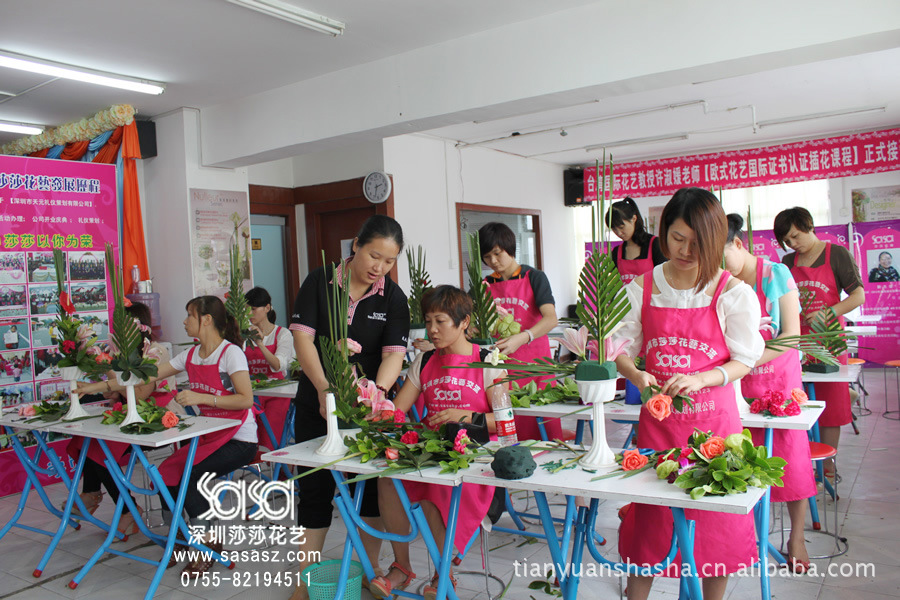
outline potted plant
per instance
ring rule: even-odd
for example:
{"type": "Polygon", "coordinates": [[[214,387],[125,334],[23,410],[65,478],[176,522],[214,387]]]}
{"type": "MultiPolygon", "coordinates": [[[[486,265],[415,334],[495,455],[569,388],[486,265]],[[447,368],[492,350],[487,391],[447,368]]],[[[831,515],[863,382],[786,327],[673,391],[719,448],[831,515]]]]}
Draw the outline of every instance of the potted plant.
{"type": "Polygon", "coordinates": [[[414,256],[411,249],[407,248],[406,255],[408,262],[410,285],[410,292],[408,298],[408,303],[410,311],[410,330],[409,337],[410,345],[416,338],[426,338],[424,315],[422,311],[422,301],[425,294],[431,289],[430,277],[425,268],[425,250],[419,245],[414,256]]]}
{"type": "Polygon", "coordinates": [[[492,344],[491,334],[496,328],[498,317],[495,303],[489,289],[489,285],[483,280],[481,264],[481,252],[478,232],[466,234],[469,256],[469,261],[466,266],[470,280],[470,286],[468,292],[473,301],[473,308],[471,316],[471,328],[477,332],[478,337],[471,339],[472,343],[483,346],[492,344]]]}
{"type": "Polygon", "coordinates": [[[115,349],[109,366],[115,372],[119,384],[126,387],[127,413],[122,426],[145,422],[138,413],[134,393],[134,386],[146,382],[158,373],[156,360],[143,357],[143,340],[137,319],[127,313],[126,308],[121,264],[116,264],[112,244],[106,243],[106,262],[109,272],[114,301],[113,320],[110,339],[115,349]]]}

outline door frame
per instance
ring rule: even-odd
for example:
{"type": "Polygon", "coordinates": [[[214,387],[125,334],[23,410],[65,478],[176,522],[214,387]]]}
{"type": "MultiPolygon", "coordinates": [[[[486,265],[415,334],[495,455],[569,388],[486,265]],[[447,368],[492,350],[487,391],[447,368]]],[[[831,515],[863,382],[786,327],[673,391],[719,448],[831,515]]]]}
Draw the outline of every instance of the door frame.
{"type": "Polygon", "coordinates": [[[296,294],[300,287],[298,241],[297,243],[296,210],[293,189],[272,186],[249,184],[250,213],[263,215],[280,216],[286,218],[286,237],[288,250],[285,256],[287,271],[288,308],[291,309],[292,294],[296,294]]]}

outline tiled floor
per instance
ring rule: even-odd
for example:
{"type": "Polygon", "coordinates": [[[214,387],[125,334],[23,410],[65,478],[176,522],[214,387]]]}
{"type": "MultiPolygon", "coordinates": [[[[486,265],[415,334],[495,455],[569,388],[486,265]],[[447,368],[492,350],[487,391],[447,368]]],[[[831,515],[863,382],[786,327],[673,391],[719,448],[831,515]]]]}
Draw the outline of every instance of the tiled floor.
{"type": "MultiPolygon", "coordinates": [[[[773,598],[797,600],[877,600],[900,597],[900,422],[882,419],[885,397],[881,371],[867,371],[866,383],[871,394],[868,403],[874,414],[859,418],[860,435],[856,436],[848,425],[843,432],[839,458],[840,485],[839,518],[851,549],[841,558],[814,561],[820,573],[815,576],[776,576],[771,583],[773,598]],[[859,565],[868,565],[868,572],[861,571],[859,565]]],[[[74,592],[65,586],[102,540],[100,531],[89,526],[66,534],[40,580],[30,575],[46,547],[48,537],[15,528],[0,541],[0,599],[33,600],[80,598],[119,600],[142,597],[153,574],[152,568],[134,560],[110,556],[96,566],[74,592]]],[[[282,600],[289,598],[291,590],[283,585],[264,585],[280,572],[291,571],[294,565],[285,559],[289,546],[281,546],[279,556],[264,561],[239,563],[234,572],[215,566],[211,574],[227,579],[214,585],[181,585],[178,568],[167,571],[156,598],[223,600],[233,598],[282,600]]],[[[540,578],[520,568],[516,574],[513,561],[532,565],[550,562],[549,553],[541,542],[532,543],[522,537],[494,532],[489,538],[491,570],[509,586],[504,598],[515,600],[554,598],[540,590],[528,589],[528,584],[540,578]]],[[[584,577],[579,592],[579,599],[614,598],[620,593],[618,577],[584,577]]],[[[605,548],[615,557],[618,505],[602,505],[596,528],[609,540],[605,548]]],[[[731,600],[759,599],[758,577],[731,578],[726,597],[731,600]]],[[[486,599],[482,575],[461,575],[459,593],[460,599],[486,599]]],[[[414,588],[422,587],[432,572],[426,561],[423,543],[413,544],[413,568],[419,576],[414,588]]],[[[22,523],[45,526],[51,520],[35,495],[31,496],[22,523]]],[[[158,556],[160,549],[138,534],[120,546],[147,557],[158,556]]],[[[336,518],[324,558],[340,558],[344,527],[336,518]]],[[[651,598],[676,598],[677,581],[663,580],[656,583],[651,598]]],[[[0,524],[11,518],[20,497],[0,498],[0,524]]],[[[482,572],[481,552],[475,547],[459,569],[482,572]]],[[[811,553],[829,549],[829,540],[820,535],[808,535],[811,553]]],[[[608,431],[610,441],[625,440],[625,427],[612,425],[608,431]]],[[[53,502],[62,503],[64,491],[59,485],[48,488],[53,502]]],[[[107,498],[96,515],[110,516],[113,505],[107,498]]],[[[390,548],[385,544],[381,558],[382,567],[390,564],[390,548]]],[[[897,391],[889,379],[889,402],[894,409],[897,391]]],[[[491,594],[498,595],[501,587],[494,582],[491,594]]],[[[506,516],[500,524],[511,525],[506,516]]]]}

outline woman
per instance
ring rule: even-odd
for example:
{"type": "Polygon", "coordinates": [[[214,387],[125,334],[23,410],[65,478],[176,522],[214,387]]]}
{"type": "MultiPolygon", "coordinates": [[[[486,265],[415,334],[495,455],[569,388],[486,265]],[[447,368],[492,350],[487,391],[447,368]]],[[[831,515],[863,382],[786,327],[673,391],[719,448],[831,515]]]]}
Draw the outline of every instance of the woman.
{"type": "MultiPolygon", "coordinates": [[[[199,517],[210,509],[209,501],[200,493],[197,485],[202,476],[210,472],[222,476],[250,463],[256,455],[257,447],[256,423],[252,417],[253,397],[246,358],[240,347],[240,333],[234,320],[226,312],[222,300],[213,296],[200,296],[187,303],[184,327],[188,336],[199,340],[199,345],[190,347],[171,360],[159,366],[156,380],[167,378],[183,371],[187,372],[190,389],[178,392],[176,400],[180,406],[198,406],[202,416],[232,419],[240,422],[236,427],[200,436],[192,466],[186,464],[189,445],[184,445],[160,465],[159,472],[174,498],[177,494],[184,469],[191,469],[184,505],[190,526],[206,527],[206,546],[219,553],[222,548],[222,541],[209,534],[213,521],[199,517]]],[[[216,560],[197,551],[181,572],[196,577],[209,570],[216,560]]],[[[123,388],[115,380],[81,387],[87,394],[105,390],[118,391],[123,388]]]]}
{"type": "Polygon", "coordinates": [[[643,220],[636,203],[632,198],[628,197],[612,204],[606,216],[606,222],[616,236],[624,242],[612,253],[612,258],[625,285],[638,276],[651,270],[657,265],[663,263],[666,259],[660,247],[660,240],[645,230],[643,220]]]}
{"type": "MultiPolygon", "coordinates": [[[[270,295],[264,288],[254,287],[244,295],[251,309],[250,318],[250,329],[260,334],[260,339],[256,342],[248,340],[244,349],[251,376],[261,376],[265,379],[283,380],[294,355],[292,334],[286,329],[275,325],[276,313],[272,308],[270,295]]],[[[290,402],[290,398],[259,396],[261,410],[265,414],[274,435],[280,437],[284,429],[290,402]]],[[[272,450],[279,448],[279,439],[272,440],[264,427],[258,422],[259,445],[272,450]]]]}
{"type": "MultiPolygon", "coordinates": [[[[741,238],[743,219],[739,214],[728,214],[728,236],[725,248],[725,268],[735,277],[753,287],[760,305],[764,322],[771,320],[761,331],[764,339],[797,335],[800,333],[800,315],[799,295],[789,269],[784,265],[751,255],[741,238]]],[[[773,454],[787,460],[783,479],[784,486],[770,488],[771,502],[786,502],[791,522],[791,531],[788,543],[788,565],[795,573],[805,573],[809,568],[809,557],[804,538],[807,497],[815,496],[816,488],[812,470],[807,431],[775,429],[773,433],[773,454]]],[[[779,392],[789,398],[793,389],[802,387],[799,353],[795,350],[766,349],[762,357],[750,373],[741,379],[742,394],[746,398],[761,398],[768,390],[779,392]]],[[[752,428],[755,445],[764,445],[764,429],[752,428]]]]}
{"type": "MultiPolygon", "coordinates": [[[[515,259],[516,249],[516,238],[514,232],[503,223],[491,222],[481,227],[478,233],[483,262],[495,272],[485,278],[494,299],[505,309],[511,313],[522,329],[520,333],[498,340],[495,346],[510,358],[524,362],[532,362],[537,358],[552,358],[548,334],[558,323],[553,295],[546,274],[528,265],[519,265],[515,259]]],[[[535,417],[516,417],[517,436],[521,440],[542,438],[535,417]]],[[[556,419],[545,423],[547,438],[551,440],[563,438],[560,420],[556,419]]],[[[517,383],[524,386],[531,380],[551,382],[552,378],[524,378],[517,383]]]]}
{"type": "MultiPolygon", "coordinates": [[[[801,333],[808,333],[810,324],[825,317],[824,308],[831,307],[843,326],[843,315],[863,304],[865,296],[858,267],[847,249],[817,239],[811,214],[804,208],[796,207],[780,212],[774,220],[774,234],[782,248],[789,247],[795,251],[782,257],[782,262],[789,267],[800,291],[801,313],[801,333]],[[849,295],[843,301],[840,297],[841,289],[849,295]]],[[[826,407],[818,422],[821,441],[837,449],[840,437],[840,427],[852,421],[849,387],[848,383],[815,383],[816,398],[826,402],[826,407]]],[[[833,461],[825,461],[826,475],[833,476],[833,461]]],[[[845,365],[848,357],[844,354],[837,358],[845,365]]]]}
{"type": "Polygon", "coordinates": [[[19,346],[19,335],[16,325],[10,325],[8,330],[4,332],[3,339],[6,349],[17,349],[19,346]]]}
{"type": "Polygon", "coordinates": [[[890,282],[895,282],[900,281],[900,274],[892,265],[892,256],[890,252],[884,251],[878,255],[879,265],[869,271],[869,281],[873,283],[890,282]]]}
{"type": "MultiPolygon", "coordinates": [[[[83,468],[81,500],[89,514],[94,514],[103,499],[101,484],[114,502],[118,502],[119,490],[104,463],[106,458],[98,443],[91,443],[83,468]]],[[[157,359],[160,364],[169,361],[169,355],[166,348],[154,341],[151,332],[151,313],[149,307],[139,302],[132,302],[125,311],[138,322],[144,342],[143,357],[157,359]]],[[[134,387],[135,399],[153,398],[158,406],[164,407],[175,402],[175,392],[169,390],[167,381],[163,379],[134,387]]],[[[79,393],[104,393],[105,398],[115,402],[124,402],[124,396],[112,390],[112,386],[115,381],[115,373],[109,372],[108,381],[91,385],[100,388],[93,392],[90,385],[79,385],[79,393]]],[[[107,442],[108,449],[120,465],[125,463],[131,447],[128,443],[107,442]]],[[[125,512],[120,520],[118,531],[123,534],[124,538],[139,531],[138,526],[130,512],[125,512]]],[[[73,459],[78,460],[84,439],[77,436],[70,439],[66,451],[73,459]]]]}
{"type": "MultiPolygon", "coordinates": [[[[418,354],[409,369],[406,380],[395,400],[395,408],[406,413],[422,392],[428,412],[426,425],[433,430],[448,422],[471,421],[474,413],[485,413],[489,432],[495,434],[495,423],[486,389],[496,378],[505,376],[505,371],[494,369],[454,369],[454,383],[446,382],[446,367],[456,367],[486,359],[487,352],[467,341],[465,334],[470,322],[473,301],[465,292],[452,286],[442,285],[427,293],[422,302],[427,332],[436,350],[418,354]]],[[[444,486],[405,482],[405,489],[411,503],[419,502],[425,514],[438,547],[443,548],[452,489],[444,486]]],[[[457,549],[463,549],[488,512],[495,489],[489,486],[463,484],[461,502],[454,542],[457,549]]],[[[394,590],[404,590],[415,577],[411,569],[408,543],[392,542],[395,559],[386,575],[377,577],[369,585],[374,598],[390,598],[394,590]]],[[[400,505],[400,499],[392,481],[385,478],[378,481],[379,506],[387,532],[405,535],[409,534],[409,522],[400,505]]],[[[438,577],[436,573],[423,593],[426,600],[434,600],[437,591],[438,577]]],[[[454,590],[457,583],[450,573],[454,590]]]]}
{"type": "MultiPolygon", "coordinates": [[[[402,229],[394,219],[379,214],[366,220],[352,244],[352,256],[335,267],[319,268],[309,274],[297,295],[291,322],[295,351],[302,370],[296,398],[295,439],[300,443],[326,434],[325,391],[329,386],[323,367],[319,336],[329,335],[328,309],[330,302],[329,290],[334,277],[343,286],[345,270],[349,270],[349,294],[348,337],[361,345],[361,350],[349,359],[385,393],[396,381],[402,368],[409,332],[409,310],[405,293],[387,276],[403,247],[402,229]]],[[[336,484],[329,472],[321,471],[299,479],[300,497],[298,508],[298,524],[306,528],[302,556],[311,557],[322,550],[332,518],[332,500],[336,484]]],[[[369,525],[381,530],[376,485],[367,485],[360,514],[369,525]]],[[[381,540],[362,534],[368,556],[379,556],[381,540]]],[[[294,600],[309,598],[302,581],[293,594],[294,600]]],[[[304,561],[299,564],[300,573],[312,562],[304,561]]]]}
{"type": "MultiPolygon", "coordinates": [[[[669,261],[640,276],[625,288],[632,307],[616,337],[632,339],[616,362],[619,372],[640,389],[659,384],[666,395],[687,394],[694,400],[694,408],[657,422],[643,406],[639,417],[638,447],[662,450],[682,446],[695,427],[724,437],[742,431],[737,402],[742,400],[732,382],[749,373],[763,353],[764,345],[758,330],[760,306],[751,289],[719,268],[727,234],[727,220],[717,199],[711,192],[698,188],[682,188],[672,198],[662,212],[660,234],[663,251],[669,261]],[[646,371],[637,370],[632,359],[643,349],[646,356],[646,371]]],[[[752,515],[745,516],[687,510],[686,517],[696,521],[695,555],[698,571],[703,580],[703,598],[718,600],[724,596],[728,575],[755,562],[757,556],[752,515]]],[[[626,514],[619,533],[619,555],[635,564],[658,564],[667,554],[672,534],[672,517],[668,508],[636,504],[626,514]]],[[[641,600],[648,597],[653,577],[630,575],[628,579],[629,598],[641,600]]],[[[678,570],[674,566],[663,574],[678,577],[678,570]]]]}

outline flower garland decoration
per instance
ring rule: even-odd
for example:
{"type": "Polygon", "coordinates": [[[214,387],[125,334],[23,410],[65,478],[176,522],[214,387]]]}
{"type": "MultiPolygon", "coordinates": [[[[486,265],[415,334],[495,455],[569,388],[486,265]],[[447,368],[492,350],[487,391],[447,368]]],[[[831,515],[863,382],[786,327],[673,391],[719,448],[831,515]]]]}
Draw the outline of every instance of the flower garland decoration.
{"type": "MultiPolygon", "coordinates": [[[[182,422],[180,417],[175,413],[157,405],[154,399],[143,399],[137,401],[137,408],[139,415],[146,421],[142,423],[134,423],[119,428],[123,433],[132,434],[149,434],[167,430],[177,426],[180,431],[192,425],[182,422]]],[[[126,416],[126,411],[121,402],[117,402],[109,409],[103,412],[102,424],[116,425],[123,422],[126,416]]]]}
{"type": "Polygon", "coordinates": [[[93,139],[105,132],[118,127],[128,125],[134,120],[135,110],[132,105],[124,104],[119,104],[100,111],[91,117],[68,123],[53,129],[49,129],[37,135],[21,138],[0,146],[0,154],[11,155],[24,155],[34,153],[53,146],[63,145],[68,143],[93,139]]]}
{"type": "Polygon", "coordinates": [[[808,400],[807,394],[800,388],[793,388],[788,396],[778,390],[767,390],[762,397],[756,399],[750,398],[744,398],[750,406],[750,412],[754,414],[761,414],[772,417],[783,417],[796,416],[801,413],[801,405],[805,404],[808,400]]]}

